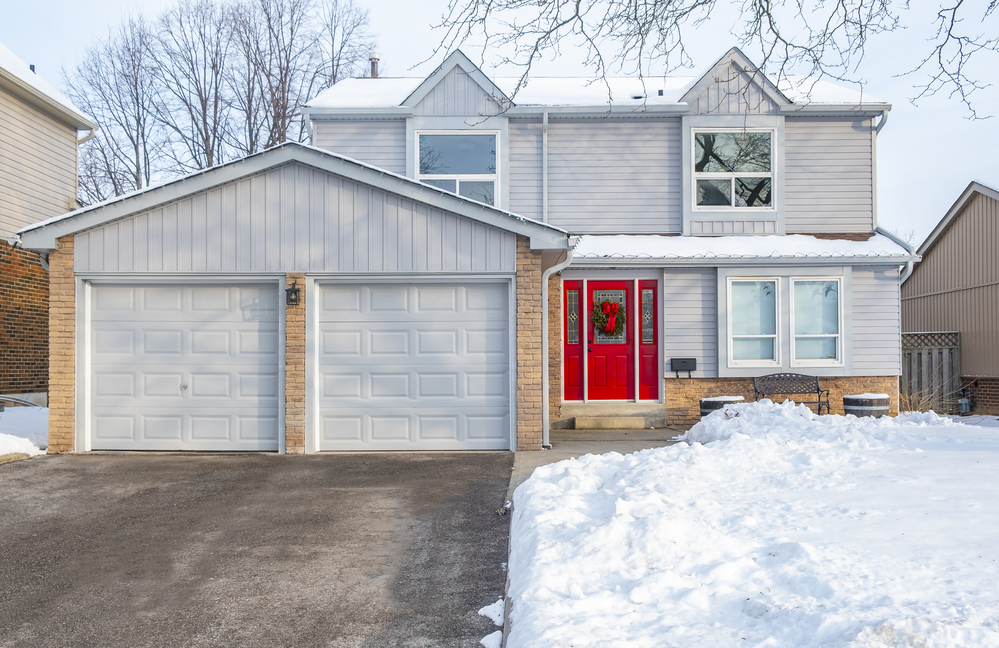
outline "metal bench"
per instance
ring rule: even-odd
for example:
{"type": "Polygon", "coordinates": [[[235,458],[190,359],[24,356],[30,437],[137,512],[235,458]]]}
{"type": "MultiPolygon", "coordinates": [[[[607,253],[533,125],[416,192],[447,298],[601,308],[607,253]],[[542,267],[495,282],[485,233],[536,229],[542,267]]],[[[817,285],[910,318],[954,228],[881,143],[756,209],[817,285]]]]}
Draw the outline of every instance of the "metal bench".
{"type": "Polygon", "coordinates": [[[808,405],[817,405],[820,416],[824,405],[827,414],[830,413],[829,390],[821,390],[817,376],[813,376],[791,373],[779,373],[754,378],[755,400],[772,395],[787,395],[802,394],[815,395],[816,401],[795,401],[808,405]]]}

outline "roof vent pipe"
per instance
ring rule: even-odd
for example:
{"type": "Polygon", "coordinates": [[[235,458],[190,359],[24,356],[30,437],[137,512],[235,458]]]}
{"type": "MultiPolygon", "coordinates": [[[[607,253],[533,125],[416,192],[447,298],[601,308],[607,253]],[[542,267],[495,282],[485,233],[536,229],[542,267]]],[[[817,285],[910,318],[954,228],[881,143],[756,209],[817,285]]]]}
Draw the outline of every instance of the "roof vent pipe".
{"type": "Polygon", "coordinates": [[[35,73],[36,72],[34,64],[30,64],[29,67],[30,71],[33,73],[35,73]]]}
{"type": "Polygon", "coordinates": [[[370,63],[370,74],[371,78],[378,78],[378,70],[379,54],[376,52],[372,52],[369,57],[370,63]]]}

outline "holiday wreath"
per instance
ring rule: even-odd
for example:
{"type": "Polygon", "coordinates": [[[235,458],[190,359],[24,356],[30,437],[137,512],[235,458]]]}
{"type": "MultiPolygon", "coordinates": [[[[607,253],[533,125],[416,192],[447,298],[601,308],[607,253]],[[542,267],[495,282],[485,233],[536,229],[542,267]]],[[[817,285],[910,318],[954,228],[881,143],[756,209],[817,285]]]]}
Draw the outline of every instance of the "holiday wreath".
{"type": "Polygon", "coordinates": [[[602,302],[595,304],[592,313],[592,320],[596,329],[605,335],[615,337],[619,336],[624,330],[626,323],[626,316],[624,306],[608,299],[602,302]]]}

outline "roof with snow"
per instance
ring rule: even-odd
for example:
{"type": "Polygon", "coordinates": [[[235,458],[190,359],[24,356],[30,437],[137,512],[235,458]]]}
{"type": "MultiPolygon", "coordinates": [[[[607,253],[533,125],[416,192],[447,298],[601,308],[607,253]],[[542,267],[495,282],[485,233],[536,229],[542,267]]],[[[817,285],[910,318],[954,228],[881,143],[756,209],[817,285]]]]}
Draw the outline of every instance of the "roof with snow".
{"type": "Polygon", "coordinates": [[[823,264],[846,263],[900,264],[918,260],[909,250],[887,236],[879,233],[864,241],[820,239],[809,235],[720,236],[716,237],[666,236],[658,235],[583,235],[574,248],[574,265],[602,265],[643,263],[688,265],[767,264],[777,261],[823,264]]]}
{"type": "Polygon", "coordinates": [[[0,84],[9,88],[26,99],[47,108],[63,121],[81,130],[96,129],[96,124],[78,109],[61,93],[40,76],[31,71],[30,67],[0,42],[0,84]]]}

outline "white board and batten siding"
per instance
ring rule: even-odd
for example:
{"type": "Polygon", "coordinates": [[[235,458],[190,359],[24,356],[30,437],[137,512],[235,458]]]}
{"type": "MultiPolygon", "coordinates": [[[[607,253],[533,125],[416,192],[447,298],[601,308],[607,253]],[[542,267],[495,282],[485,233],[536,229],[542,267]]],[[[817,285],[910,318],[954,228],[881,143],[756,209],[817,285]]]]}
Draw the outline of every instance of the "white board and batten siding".
{"type": "Polygon", "coordinates": [[[315,120],[312,124],[312,142],[315,147],[330,151],[400,175],[406,175],[406,122],[403,118],[396,120],[315,120]]]}
{"type": "Polygon", "coordinates": [[[445,75],[413,109],[413,114],[419,116],[490,116],[499,114],[502,110],[500,104],[477,84],[464,70],[456,66],[445,75]]]}
{"type": "Polygon", "coordinates": [[[675,375],[668,371],[670,358],[696,358],[697,370],[691,373],[692,377],[718,377],[717,329],[717,282],[715,268],[705,269],[665,269],[663,288],[663,347],[667,377],[675,375]]]}
{"type": "Polygon", "coordinates": [[[853,376],[896,376],[901,374],[901,318],[897,268],[873,267],[853,267],[852,274],[853,376]]]}
{"type": "Polygon", "coordinates": [[[320,284],[315,338],[318,349],[318,422],[320,450],[408,450],[509,449],[511,445],[511,344],[508,283],[320,284]]]}
{"type": "MultiPolygon", "coordinates": [[[[576,233],[681,233],[680,119],[676,118],[662,119],[623,120],[603,119],[549,122],[549,223],[576,233]]],[[[511,185],[511,195],[519,191],[511,185]]]]}
{"type": "Polygon", "coordinates": [[[868,232],[874,230],[874,120],[851,121],[815,118],[786,118],[785,123],[784,175],[785,179],[785,226],[787,234],[806,233],[868,232]]]}
{"type": "Polygon", "coordinates": [[[96,285],[91,288],[89,338],[89,382],[91,394],[88,422],[92,450],[136,450],[277,451],[279,442],[279,323],[277,285],[96,285]]]}
{"type": "Polygon", "coordinates": [[[339,273],[515,273],[516,235],[301,164],[291,164],[250,177],[75,235],[75,270],[79,273],[284,273],[288,272],[339,273]]]}
{"type": "Polygon", "coordinates": [[[759,79],[728,62],[724,67],[717,67],[711,71],[715,79],[691,104],[691,114],[778,114],[781,107],[764,92],[759,83],[759,79]]]}

